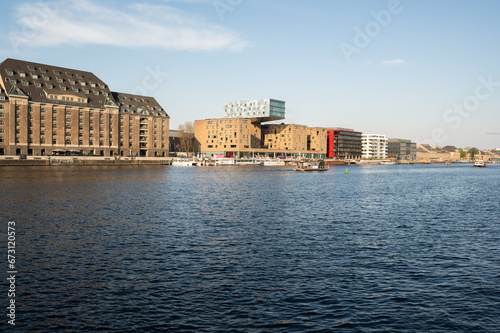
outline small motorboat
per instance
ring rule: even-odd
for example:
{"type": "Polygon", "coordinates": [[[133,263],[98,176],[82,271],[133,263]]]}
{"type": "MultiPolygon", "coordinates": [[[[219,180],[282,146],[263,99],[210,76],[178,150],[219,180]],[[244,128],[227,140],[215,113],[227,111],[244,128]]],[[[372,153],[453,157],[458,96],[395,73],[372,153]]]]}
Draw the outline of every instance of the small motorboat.
{"type": "Polygon", "coordinates": [[[486,165],[484,161],[485,160],[476,160],[474,164],[474,167],[486,167],[486,165]]]}

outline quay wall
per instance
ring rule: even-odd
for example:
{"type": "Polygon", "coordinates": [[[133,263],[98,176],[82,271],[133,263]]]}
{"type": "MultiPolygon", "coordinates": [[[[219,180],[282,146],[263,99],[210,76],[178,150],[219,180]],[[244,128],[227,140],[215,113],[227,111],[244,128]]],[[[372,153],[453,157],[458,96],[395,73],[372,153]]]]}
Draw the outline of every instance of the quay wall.
{"type": "Polygon", "coordinates": [[[146,157],[128,158],[100,157],[78,156],[45,156],[41,157],[37,156],[29,156],[25,159],[20,159],[20,156],[0,156],[0,166],[82,166],[89,165],[87,166],[96,165],[170,165],[172,162],[172,158],[146,157]]]}

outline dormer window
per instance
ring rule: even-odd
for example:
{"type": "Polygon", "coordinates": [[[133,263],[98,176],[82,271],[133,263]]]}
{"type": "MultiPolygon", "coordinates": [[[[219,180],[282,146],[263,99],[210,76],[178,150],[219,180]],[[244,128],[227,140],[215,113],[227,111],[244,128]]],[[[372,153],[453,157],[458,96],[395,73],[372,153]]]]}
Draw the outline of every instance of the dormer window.
{"type": "Polygon", "coordinates": [[[65,81],[61,78],[57,78],[57,82],[59,83],[63,83],[65,81]]]}
{"type": "Polygon", "coordinates": [[[89,84],[91,85],[91,87],[95,88],[96,86],[96,84],[94,83],[89,84]]]}
{"type": "Polygon", "coordinates": [[[50,85],[47,85],[48,90],[49,89],[53,89],[54,86],[49,84],[50,85]]]}
{"type": "Polygon", "coordinates": [[[32,66],[28,66],[29,71],[35,71],[36,69],[36,68],[32,66]]]}
{"type": "Polygon", "coordinates": [[[32,78],[34,79],[38,79],[39,77],[39,75],[37,74],[32,74],[32,78]]]}
{"type": "Polygon", "coordinates": [[[81,86],[86,86],[86,82],[82,82],[84,81],[80,82],[81,86]]]}
{"type": "Polygon", "coordinates": [[[53,71],[55,75],[59,75],[63,74],[59,71],[55,70],[53,71]]]}
{"type": "Polygon", "coordinates": [[[26,77],[26,73],[22,72],[18,74],[21,76],[19,77],[24,77],[22,78],[26,77]]]}
{"type": "Polygon", "coordinates": [[[7,71],[7,75],[12,76],[14,75],[14,72],[11,70],[7,70],[6,73],[7,71]]]}
{"type": "Polygon", "coordinates": [[[40,67],[40,71],[43,73],[47,73],[48,72],[47,69],[41,68],[40,67]]]}
{"type": "Polygon", "coordinates": [[[50,77],[48,76],[43,76],[43,78],[45,81],[49,81],[50,79],[50,77]]]}
{"type": "Polygon", "coordinates": [[[70,80],[70,84],[75,85],[76,83],[76,81],[74,80],[70,80]]]}
{"type": "Polygon", "coordinates": [[[35,82],[35,87],[40,88],[41,88],[41,83],[39,82],[35,82]]]}
{"type": "Polygon", "coordinates": [[[99,85],[101,89],[105,89],[105,85],[103,84],[101,84],[99,85]]]}
{"type": "Polygon", "coordinates": [[[74,75],[72,73],[66,72],[66,74],[68,77],[72,77],[74,75]]]}

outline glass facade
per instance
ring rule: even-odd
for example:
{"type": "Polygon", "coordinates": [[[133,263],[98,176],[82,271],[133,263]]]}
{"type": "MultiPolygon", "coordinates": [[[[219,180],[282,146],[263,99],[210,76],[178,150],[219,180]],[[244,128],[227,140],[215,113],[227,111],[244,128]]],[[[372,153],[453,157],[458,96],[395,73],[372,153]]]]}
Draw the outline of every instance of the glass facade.
{"type": "Polygon", "coordinates": [[[361,132],[350,131],[342,130],[328,130],[327,153],[328,158],[342,159],[361,158],[362,153],[361,132]]]}

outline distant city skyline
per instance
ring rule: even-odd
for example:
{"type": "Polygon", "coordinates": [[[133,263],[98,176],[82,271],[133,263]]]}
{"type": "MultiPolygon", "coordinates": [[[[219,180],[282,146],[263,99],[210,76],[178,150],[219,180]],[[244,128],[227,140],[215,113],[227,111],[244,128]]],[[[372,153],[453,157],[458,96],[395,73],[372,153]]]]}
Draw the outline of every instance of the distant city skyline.
{"type": "Polygon", "coordinates": [[[500,147],[500,44],[499,2],[491,0],[476,2],[462,0],[434,2],[429,0],[341,1],[188,0],[124,1],[68,0],[30,1],[3,3],[4,19],[0,25],[0,61],[10,58],[90,71],[117,90],[154,97],[170,116],[170,128],[175,129],[184,122],[223,116],[224,102],[270,98],[287,101],[287,119],[283,122],[326,127],[344,127],[367,133],[378,133],[390,138],[409,139],[420,144],[466,146],[487,149],[500,147]]]}

